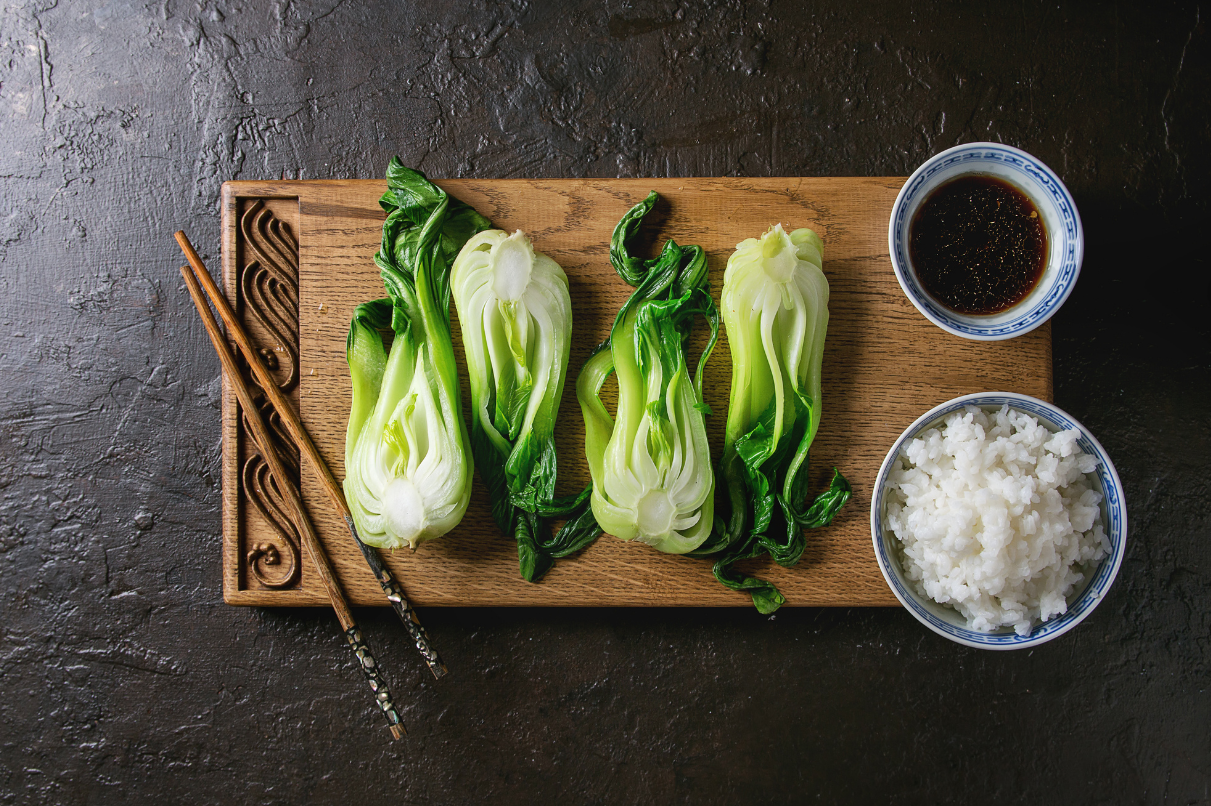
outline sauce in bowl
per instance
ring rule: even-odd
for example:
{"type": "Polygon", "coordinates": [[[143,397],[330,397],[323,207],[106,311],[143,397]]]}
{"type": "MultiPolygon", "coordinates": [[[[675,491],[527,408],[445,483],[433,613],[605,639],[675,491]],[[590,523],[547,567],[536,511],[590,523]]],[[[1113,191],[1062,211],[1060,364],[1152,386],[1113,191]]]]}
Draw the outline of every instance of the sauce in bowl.
{"type": "Polygon", "coordinates": [[[1048,237],[1042,217],[1028,196],[1008,182],[987,175],[966,175],[950,180],[932,191],[922,202],[912,220],[908,245],[912,266],[925,290],[946,307],[961,314],[988,315],[1007,310],[1026,298],[1042,277],[1048,258],[1048,237]]]}

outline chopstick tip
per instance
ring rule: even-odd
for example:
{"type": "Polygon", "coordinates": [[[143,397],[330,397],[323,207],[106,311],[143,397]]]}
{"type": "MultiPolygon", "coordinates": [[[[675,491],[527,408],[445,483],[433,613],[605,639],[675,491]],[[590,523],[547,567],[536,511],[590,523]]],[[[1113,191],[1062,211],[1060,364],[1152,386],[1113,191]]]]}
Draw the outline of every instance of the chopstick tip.
{"type": "Polygon", "coordinates": [[[196,264],[200,264],[201,260],[189,239],[183,230],[177,230],[174,234],[174,238],[193,268],[197,268],[196,264]]]}

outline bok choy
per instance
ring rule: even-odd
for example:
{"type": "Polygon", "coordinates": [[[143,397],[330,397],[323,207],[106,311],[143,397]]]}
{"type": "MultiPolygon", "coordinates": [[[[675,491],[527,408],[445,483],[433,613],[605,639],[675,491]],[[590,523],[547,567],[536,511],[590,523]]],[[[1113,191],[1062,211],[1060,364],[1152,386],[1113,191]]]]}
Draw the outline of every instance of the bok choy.
{"type": "Polygon", "coordinates": [[[450,531],[462,518],[468,505],[472,481],[472,460],[462,416],[457,371],[451,339],[449,309],[451,263],[469,237],[491,226],[489,221],[430,182],[394,157],[387,170],[388,190],[379,201],[386,214],[380,251],[374,256],[390,298],[359,305],[352,321],[346,348],[353,390],[346,440],[344,490],[360,536],[365,543],[382,548],[415,547],[450,531]],[[382,335],[388,331],[394,336],[388,351],[382,335]]]}
{"type": "Polygon", "coordinates": [[[718,311],[709,294],[706,256],[699,246],[680,247],[670,239],[656,259],[646,260],[630,255],[629,244],[659,196],[654,191],[622,217],[611,239],[610,258],[615,271],[636,290],[618,313],[609,337],[586,363],[578,379],[577,393],[586,425],[586,452],[592,480],[591,511],[603,530],[624,540],[638,540],[666,553],[686,553],[699,547],[712,533],[714,481],[704,419],[708,409],[702,398],[702,371],[718,336],[718,311]],[[684,353],[695,316],[703,316],[710,329],[709,340],[692,377],[684,353]],[[618,399],[615,416],[611,416],[600,397],[603,385],[611,373],[617,373],[618,399]]]}
{"type": "Polygon", "coordinates": [[[723,457],[719,467],[731,513],[717,520],[715,534],[697,553],[718,555],[713,572],[726,587],[749,592],[758,611],[772,613],[786,600],[771,583],[743,575],[733,567],[736,561],[768,553],[779,565],[792,566],[801,558],[807,542],[802,529],[826,526],[851,495],[850,484],[834,469],[830,487],[808,506],[808,458],[821,418],[821,370],[828,319],[829,286],[822,270],[822,240],[811,229],[799,229],[787,234],[779,223],[758,239],[742,241],[728,261],[721,298],[724,324],[731,351],[733,369],[723,457]]]}
{"type": "Polygon", "coordinates": [[[554,438],[555,424],[566,375],[572,325],[572,312],[567,278],[561,267],[548,256],[535,252],[525,233],[487,230],[469,239],[452,266],[451,285],[460,323],[472,397],[471,443],[481,477],[489,489],[493,516],[501,530],[517,539],[521,575],[529,581],[538,581],[558,557],[567,556],[595,539],[599,533],[588,507],[588,490],[567,500],[554,498],[557,466],[554,438]],[[570,519],[555,539],[550,539],[548,519],[554,517],[570,519]]]}

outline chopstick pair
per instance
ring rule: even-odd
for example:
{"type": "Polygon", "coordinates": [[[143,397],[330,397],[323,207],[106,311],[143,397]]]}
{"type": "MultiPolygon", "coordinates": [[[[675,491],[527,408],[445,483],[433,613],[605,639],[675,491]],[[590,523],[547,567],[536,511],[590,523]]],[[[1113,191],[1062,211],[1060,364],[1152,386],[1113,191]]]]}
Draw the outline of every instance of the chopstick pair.
{"type": "Polygon", "coordinates": [[[323,547],[293,485],[285,483],[287,476],[260,411],[207,302],[209,298],[301,454],[309,460],[395,611],[402,621],[436,679],[448,672],[410,605],[402,588],[383,564],[376,550],[361,541],[341,489],[289,402],[279,389],[235,314],[183,231],[177,231],[175,237],[190,265],[180,270],[224,369],[231,381],[257,444],[273,475],[279,479],[297,529],[350,645],[374,693],[376,704],[387,718],[393,737],[399,738],[404,729],[385,682],[379,674],[377,663],[364,641],[323,547]]]}

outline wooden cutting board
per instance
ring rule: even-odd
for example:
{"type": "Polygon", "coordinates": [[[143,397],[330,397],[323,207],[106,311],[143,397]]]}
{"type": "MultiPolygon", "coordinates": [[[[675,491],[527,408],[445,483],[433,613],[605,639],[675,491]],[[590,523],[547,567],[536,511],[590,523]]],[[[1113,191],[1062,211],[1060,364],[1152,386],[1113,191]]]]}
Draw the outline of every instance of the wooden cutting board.
{"type": "MultiPolygon", "coordinates": [[[[886,451],[906,426],[930,407],[961,394],[998,389],[1052,399],[1051,325],[1014,340],[988,343],[965,340],[939,330],[916,311],[896,283],[888,255],[887,223],[901,178],[450,180],[437,183],[506,230],[525,229],[536,247],[562,265],[570,280],[575,333],[557,432],[561,493],[580,489],[588,480],[574,378],[593,347],[603,340],[630,290],[607,261],[609,237],[619,217],[654,188],[664,200],[653,215],[651,255],[666,238],[704,246],[710,263],[712,289],[717,301],[727,258],[741,239],[760,236],[773,223],[815,229],[825,242],[824,269],[831,287],[830,322],[824,359],[822,423],[811,454],[814,489],[822,489],[835,465],[852,481],[855,495],[830,527],[810,532],[807,550],[798,566],[785,570],[764,559],[746,567],[779,586],[791,606],[888,606],[897,604],[876,566],[869,529],[870,489],[886,451]]],[[[354,306],[385,294],[372,257],[381,239],[383,180],[228,182],[223,189],[223,264],[227,291],[299,405],[303,421],[338,478],[343,478],[343,445],[350,393],[344,343],[354,306]]],[[[417,605],[480,606],[750,606],[749,596],[726,590],[715,581],[707,561],[662,554],[606,535],[575,558],[560,561],[540,584],[525,583],[518,575],[515,543],[493,526],[485,489],[477,478],[470,508],[458,529],[414,552],[397,551],[387,559],[417,605]]],[[[231,604],[274,606],[324,605],[328,602],[287,528],[274,528],[275,510],[239,421],[237,405],[229,388],[224,398],[224,595],[231,604]]],[[[303,467],[298,482],[342,583],[355,605],[385,605],[384,596],[309,468],[303,467]]],[[[705,372],[713,457],[720,455],[730,380],[730,353],[723,333],[705,372]]],[[[463,407],[469,412],[469,394],[463,377],[463,407]]],[[[462,349],[455,321],[455,350],[461,361],[462,349]]]]}

